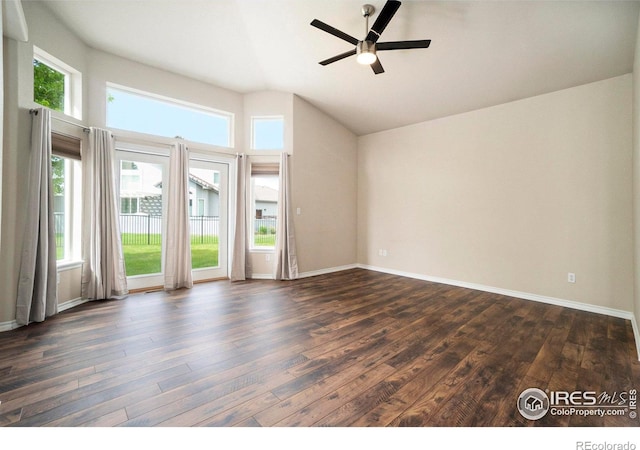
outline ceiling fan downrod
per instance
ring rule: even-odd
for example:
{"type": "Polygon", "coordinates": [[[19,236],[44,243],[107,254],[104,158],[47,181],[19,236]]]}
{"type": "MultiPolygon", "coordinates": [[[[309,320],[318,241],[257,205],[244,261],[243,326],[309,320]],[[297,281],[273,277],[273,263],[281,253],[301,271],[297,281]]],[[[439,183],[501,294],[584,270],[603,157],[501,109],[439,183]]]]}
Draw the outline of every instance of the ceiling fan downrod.
{"type": "Polygon", "coordinates": [[[366,4],[362,6],[361,10],[362,14],[365,19],[365,31],[364,35],[366,36],[369,31],[369,17],[374,14],[375,10],[374,6],[370,4],[366,4]]]}

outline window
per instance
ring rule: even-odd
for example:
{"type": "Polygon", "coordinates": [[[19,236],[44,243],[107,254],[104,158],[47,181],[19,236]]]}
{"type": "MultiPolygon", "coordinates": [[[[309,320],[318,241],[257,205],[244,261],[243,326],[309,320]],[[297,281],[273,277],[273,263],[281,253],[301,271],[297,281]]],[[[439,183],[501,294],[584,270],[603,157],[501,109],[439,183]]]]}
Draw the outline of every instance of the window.
{"type": "Polygon", "coordinates": [[[217,111],[213,109],[147,93],[109,84],[107,88],[107,116],[106,125],[109,127],[153,135],[173,138],[179,136],[190,141],[204,143],[224,147],[232,147],[232,136],[233,114],[217,111]]]}
{"type": "Polygon", "coordinates": [[[252,144],[251,148],[257,150],[282,150],[284,147],[284,118],[281,116],[270,116],[268,117],[252,117],[252,144]]]}
{"type": "Polygon", "coordinates": [[[130,197],[121,197],[121,214],[137,214],[139,211],[138,207],[138,203],[139,199],[130,197]]]}
{"type": "Polygon", "coordinates": [[[81,198],[81,170],[80,166],[81,140],[56,133],[52,133],[52,176],[54,203],[54,221],[56,248],[56,261],[71,261],[80,259],[80,242],[81,198]]]}
{"type": "Polygon", "coordinates": [[[81,119],[81,73],[54,57],[34,46],[33,70],[34,80],[34,102],[59,112],[81,119]]]}
{"type": "Polygon", "coordinates": [[[252,220],[253,232],[252,249],[273,249],[275,246],[275,238],[277,225],[279,186],[279,164],[252,164],[251,169],[251,192],[252,210],[256,212],[252,220]]]}

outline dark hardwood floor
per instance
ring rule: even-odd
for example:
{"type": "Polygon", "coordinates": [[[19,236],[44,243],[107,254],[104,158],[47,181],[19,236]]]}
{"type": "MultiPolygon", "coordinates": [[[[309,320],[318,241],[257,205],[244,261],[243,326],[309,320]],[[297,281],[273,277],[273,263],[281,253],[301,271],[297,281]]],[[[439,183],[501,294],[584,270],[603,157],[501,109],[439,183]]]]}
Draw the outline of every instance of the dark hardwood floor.
{"type": "Polygon", "coordinates": [[[124,300],[86,303],[43,322],[0,334],[0,426],[19,426],[441,426],[638,426],[640,421],[624,416],[589,417],[548,415],[535,422],[522,417],[515,406],[519,395],[526,388],[571,391],[621,392],[640,388],[640,370],[630,321],[540,303],[357,269],[289,282],[255,281],[232,283],[225,281],[196,285],[193,289],[132,295],[124,300]]]}

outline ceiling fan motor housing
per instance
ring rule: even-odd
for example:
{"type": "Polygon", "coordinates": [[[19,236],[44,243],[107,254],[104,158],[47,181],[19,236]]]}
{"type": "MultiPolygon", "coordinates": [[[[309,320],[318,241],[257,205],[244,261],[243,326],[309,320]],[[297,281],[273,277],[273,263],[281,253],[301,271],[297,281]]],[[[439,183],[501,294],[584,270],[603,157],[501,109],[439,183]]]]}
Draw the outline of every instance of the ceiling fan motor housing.
{"type": "MultiPolygon", "coordinates": [[[[376,55],[376,44],[373,42],[365,40],[366,41],[359,41],[357,45],[356,50],[358,56],[358,60],[360,60],[360,55],[365,54],[376,55]]],[[[375,60],[375,57],[371,57],[373,61],[375,60]]]]}

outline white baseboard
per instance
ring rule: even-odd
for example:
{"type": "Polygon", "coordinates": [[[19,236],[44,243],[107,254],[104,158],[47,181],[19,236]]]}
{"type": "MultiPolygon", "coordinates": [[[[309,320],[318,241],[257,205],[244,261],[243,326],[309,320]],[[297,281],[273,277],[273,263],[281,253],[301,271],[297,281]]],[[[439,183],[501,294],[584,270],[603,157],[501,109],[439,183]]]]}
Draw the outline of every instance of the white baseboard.
{"type": "Polygon", "coordinates": [[[0,322],[0,332],[3,332],[12,330],[18,328],[19,326],[15,320],[11,321],[3,322],[0,322]]]}
{"type": "Polygon", "coordinates": [[[248,278],[252,279],[261,280],[273,280],[273,275],[271,274],[253,274],[248,278]]]}
{"type": "MultiPolygon", "coordinates": [[[[339,266],[322,269],[311,271],[303,272],[298,274],[298,279],[306,278],[316,276],[338,272],[351,269],[358,268],[358,264],[351,264],[349,265],[339,266]]],[[[252,274],[250,279],[265,280],[272,280],[274,279],[272,274],[252,274]]]]}
{"type": "Polygon", "coordinates": [[[500,288],[455,280],[401,271],[374,266],[358,264],[357,267],[364,269],[433,282],[471,289],[528,300],[595,313],[606,315],[631,321],[638,354],[638,358],[640,361],[640,333],[636,319],[632,312],[611,308],[552,297],[500,288]]]}
{"type": "Polygon", "coordinates": [[[89,301],[88,299],[76,298],[77,299],[70,300],[61,304],[58,305],[58,312],[62,312],[72,308],[80,305],[89,301]]]}
{"type": "Polygon", "coordinates": [[[638,356],[639,361],[640,359],[640,332],[636,318],[635,319],[635,315],[631,320],[631,322],[634,334],[638,356]]]}
{"type": "MultiPolygon", "coordinates": [[[[58,313],[67,310],[84,303],[88,302],[90,300],[79,298],[74,299],[58,305],[58,313]]],[[[13,321],[3,322],[0,323],[0,332],[9,331],[20,327],[14,319],[13,321]]]]}
{"type": "Polygon", "coordinates": [[[328,268],[318,270],[299,273],[298,278],[306,278],[316,276],[333,273],[351,269],[358,268],[358,264],[351,264],[349,265],[339,266],[328,268]]]}

